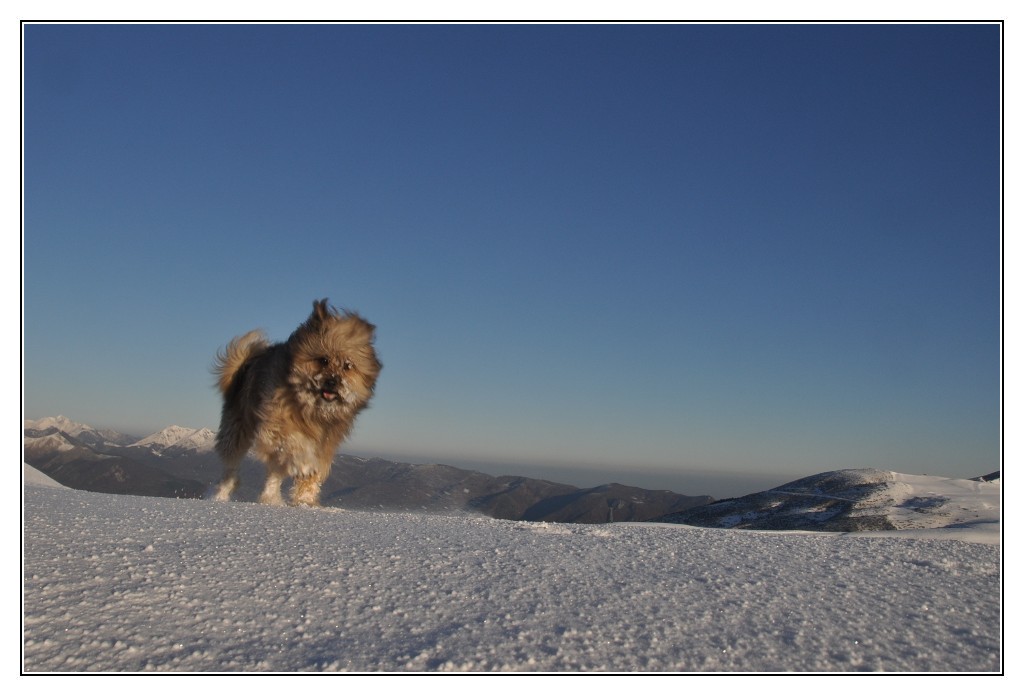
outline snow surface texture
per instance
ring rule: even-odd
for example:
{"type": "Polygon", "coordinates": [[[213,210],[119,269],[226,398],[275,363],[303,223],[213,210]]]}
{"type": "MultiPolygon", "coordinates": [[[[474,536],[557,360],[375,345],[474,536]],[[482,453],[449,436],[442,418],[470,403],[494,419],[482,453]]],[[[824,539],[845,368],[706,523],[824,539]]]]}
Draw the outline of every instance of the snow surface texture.
{"type": "Polygon", "coordinates": [[[999,547],[954,539],[738,531],[651,524],[573,525],[395,513],[355,512],[98,494],[47,485],[27,476],[24,499],[24,671],[33,672],[86,671],[602,671],[987,671],[1000,671],[999,547]]]}

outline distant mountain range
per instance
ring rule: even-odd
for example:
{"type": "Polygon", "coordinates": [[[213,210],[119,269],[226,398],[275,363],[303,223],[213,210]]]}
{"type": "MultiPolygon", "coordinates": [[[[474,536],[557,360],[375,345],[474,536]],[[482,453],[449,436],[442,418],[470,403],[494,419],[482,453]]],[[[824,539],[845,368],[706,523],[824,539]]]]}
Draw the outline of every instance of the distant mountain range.
{"type": "Polygon", "coordinates": [[[95,429],[90,426],[75,422],[63,416],[56,416],[33,421],[25,420],[24,425],[25,429],[45,430],[52,429],[62,432],[75,438],[79,441],[88,445],[101,445],[105,444],[118,445],[127,445],[133,443],[136,438],[110,430],[95,429]]]}
{"type": "MultiPolygon", "coordinates": [[[[813,475],[760,493],[717,501],[707,495],[685,495],[666,490],[656,491],[613,483],[589,488],[518,476],[496,476],[439,464],[414,464],[338,454],[323,489],[322,504],[347,509],[413,511],[455,514],[478,514],[510,520],[588,523],[647,521],[733,529],[831,531],[875,531],[953,527],[999,530],[1001,497],[999,471],[967,480],[908,475],[874,469],[849,469],[813,475]]],[[[189,498],[202,498],[221,476],[221,465],[213,449],[214,431],[171,426],[139,440],[110,430],[98,430],[60,416],[24,422],[24,461],[64,486],[106,493],[189,498]]],[[[246,459],[236,500],[255,502],[263,482],[263,465],[246,459]]]]}
{"type": "Polygon", "coordinates": [[[24,422],[24,461],[66,486],[91,491],[166,497],[200,497],[206,486],[199,481],[183,478],[149,460],[160,456],[162,448],[136,447],[136,438],[108,430],[98,430],[60,416],[24,422]]]}
{"type": "MultiPolygon", "coordinates": [[[[644,489],[615,483],[589,488],[518,476],[498,476],[437,464],[412,464],[338,454],[323,490],[323,505],[349,508],[481,514],[502,519],[557,522],[598,523],[613,521],[642,521],[713,502],[713,497],[644,489]]],[[[192,498],[202,497],[221,476],[220,462],[213,450],[214,431],[171,426],[139,440],[110,430],[99,430],[61,416],[24,422],[24,461],[67,487],[109,493],[192,498]]],[[[246,460],[242,469],[242,484],[236,494],[238,500],[254,502],[262,485],[263,467],[258,462],[246,460]]]]}

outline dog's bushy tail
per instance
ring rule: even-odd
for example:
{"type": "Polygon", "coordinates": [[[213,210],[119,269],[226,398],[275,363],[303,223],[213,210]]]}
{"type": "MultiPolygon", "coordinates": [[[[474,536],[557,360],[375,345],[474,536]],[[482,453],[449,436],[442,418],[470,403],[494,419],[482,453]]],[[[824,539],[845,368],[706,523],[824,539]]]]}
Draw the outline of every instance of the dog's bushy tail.
{"type": "Polygon", "coordinates": [[[235,338],[222,350],[218,351],[216,361],[212,370],[217,379],[217,386],[222,394],[226,395],[239,371],[249,359],[265,351],[271,345],[262,331],[257,329],[235,338]]]}

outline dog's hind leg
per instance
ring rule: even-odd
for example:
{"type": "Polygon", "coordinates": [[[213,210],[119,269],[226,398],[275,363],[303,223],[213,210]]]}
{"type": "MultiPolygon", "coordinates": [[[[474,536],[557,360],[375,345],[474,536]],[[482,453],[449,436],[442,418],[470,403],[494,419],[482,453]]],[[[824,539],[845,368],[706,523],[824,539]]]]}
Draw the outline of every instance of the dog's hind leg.
{"type": "Polygon", "coordinates": [[[215,448],[223,463],[223,476],[214,493],[214,500],[221,501],[228,501],[239,484],[239,470],[241,462],[251,445],[252,438],[251,429],[247,429],[239,424],[237,418],[232,417],[225,409],[216,439],[215,448]]]}
{"type": "Polygon", "coordinates": [[[280,472],[272,467],[268,466],[264,488],[258,500],[260,504],[277,505],[283,505],[284,501],[281,494],[281,486],[284,478],[280,472]]]}
{"type": "Polygon", "coordinates": [[[217,501],[229,501],[232,494],[239,484],[239,469],[241,457],[224,459],[224,471],[223,476],[214,493],[213,499],[217,501]]]}

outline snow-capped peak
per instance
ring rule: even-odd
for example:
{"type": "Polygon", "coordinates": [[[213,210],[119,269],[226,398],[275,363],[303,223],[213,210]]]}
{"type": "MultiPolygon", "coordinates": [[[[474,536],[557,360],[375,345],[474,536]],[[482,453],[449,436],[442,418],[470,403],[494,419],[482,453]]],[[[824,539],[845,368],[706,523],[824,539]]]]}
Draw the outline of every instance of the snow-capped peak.
{"type": "Polygon", "coordinates": [[[158,432],[148,436],[134,443],[135,447],[145,447],[155,452],[159,452],[170,448],[203,451],[212,450],[215,433],[208,428],[196,429],[173,425],[158,432]]]}
{"type": "Polygon", "coordinates": [[[215,432],[208,428],[194,430],[194,431],[173,444],[174,448],[186,449],[196,451],[209,451],[213,449],[216,436],[215,432]]]}
{"type": "Polygon", "coordinates": [[[45,430],[49,428],[55,428],[59,431],[75,437],[85,431],[92,431],[93,427],[76,422],[62,415],[54,417],[46,417],[36,420],[25,420],[23,425],[24,429],[45,430]]]}
{"type": "Polygon", "coordinates": [[[155,447],[161,449],[172,445],[183,438],[193,433],[193,429],[175,425],[171,425],[134,443],[134,446],[145,447],[155,447]]]}

